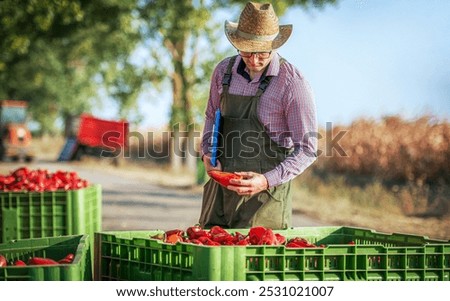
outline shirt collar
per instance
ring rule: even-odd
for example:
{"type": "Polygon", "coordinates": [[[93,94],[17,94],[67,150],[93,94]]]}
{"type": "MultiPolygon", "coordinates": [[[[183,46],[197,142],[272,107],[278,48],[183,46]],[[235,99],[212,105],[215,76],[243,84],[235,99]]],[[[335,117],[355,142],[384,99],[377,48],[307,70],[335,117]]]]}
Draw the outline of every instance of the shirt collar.
{"type": "MultiPolygon", "coordinates": [[[[278,53],[274,53],[276,54],[273,56],[271,61],[267,68],[266,76],[276,76],[279,74],[280,66],[280,58],[278,53]]],[[[244,62],[240,56],[239,55],[237,62],[237,67],[236,72],[240,75],[242,76],[249,81],[251,81],[250,77],[248,73],[245,69],[246,67],[244,62]]],[[[260,81],[263,79],[261,78],[258,80],[260,81]]]]}

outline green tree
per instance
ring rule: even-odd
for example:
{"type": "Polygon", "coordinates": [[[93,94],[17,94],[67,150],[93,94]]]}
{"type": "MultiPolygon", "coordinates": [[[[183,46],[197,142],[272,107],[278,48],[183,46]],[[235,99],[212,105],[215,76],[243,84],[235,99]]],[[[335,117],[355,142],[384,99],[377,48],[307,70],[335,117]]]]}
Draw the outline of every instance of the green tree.
{"type": "MultiPolygon", "coordinates": [[[[31,111],[35,120],[39,122],[43,131],[55,132],[55,118],[60,117],[68,119],[90,109],[98,98],[97,91],[105,82],[99,74],[120,60],[125,61],[140,39],[138,28],[134,23],[133,12],[136,8],[136,0],[80,0],[76,1],[66,0],[43,0],[39,1],[27,0],[19,1],[5,0],[0,2],[0,43],[2,50],[0,57],[0,80],[3,84],[0,88],[0,98],[29,99],[31,111]]],[[[127,77],[130,72],[123,72],[122,76],[127,77]]]]}
{"type": "MultiPolygon", "coordinates": [[[[143,22],[143,29],[146,39],[146,47],[157,50],[152,53],[154,60],[167,75],[170,80],[172,99],[172,105],[169,128],[172,132],[171,155],[171,161],[173,169],[179,169],[182,164],[182,145],[193,145],[194,125],[193,107],[195,87],[201,85],[209,75],[218,55],[214,46],[217,38],[213,33],[217,29],[215,24],[211,22],[211,12],[218,8],[214,1],[169,0],[165,1],[142,1],[143,5],[139,8],[143,22]]],[[[193,154],[185,149],[186,161],[191,170],[195,167],[196,159],[193,154]]]]}

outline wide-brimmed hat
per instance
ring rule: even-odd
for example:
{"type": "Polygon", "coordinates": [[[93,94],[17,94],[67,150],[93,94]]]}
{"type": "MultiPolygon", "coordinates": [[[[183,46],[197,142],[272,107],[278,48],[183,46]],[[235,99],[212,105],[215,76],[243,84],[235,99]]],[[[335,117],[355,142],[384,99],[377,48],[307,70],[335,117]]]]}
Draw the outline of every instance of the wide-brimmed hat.
{"type": "Polygon", "coordinates": [[[247,3],[240,16],[238,24],[229,21],[225,21],[225,32],[227,37],[233,46],[239,50],[249,52],[271,51],[280,47],[288,40],[292,32],[292,25],[279,25],[278,19],[270,3],[262,4],[249,2],[247,3]]]}

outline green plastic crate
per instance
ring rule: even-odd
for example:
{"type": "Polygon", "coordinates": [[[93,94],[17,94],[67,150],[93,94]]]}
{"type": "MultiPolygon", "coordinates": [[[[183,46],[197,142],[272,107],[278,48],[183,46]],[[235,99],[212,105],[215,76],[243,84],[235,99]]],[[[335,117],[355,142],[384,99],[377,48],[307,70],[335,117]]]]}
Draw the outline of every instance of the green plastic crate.
{"type": "MultiPolygon", "coordinates": [[[[373,230],[350,227],[305,227],[276,231],[287,238],[302,237],[317,245],[326,244],[325,248],[312,248],[290,249],[283,246],[202,246],[184,243],[168,244],[148,238],[164,231],[101,232],[95,235],[95,253],[94,276],[95,280],[129,280],[180,281],[206,280],[217,281],[225,280],[240,281],[258,280],[263,281],[319,280],[324,281],[338,280],[342,281],[369,280],[450,280],[450,241],[429,239],[425,237],[413,235],[380,233],[373,230]]],[[[228,232],[248,233],[248,229],[235,229],[228,232]]]]}
{"type": "Polygon", "coordinates": [[[28,266],[7,266],[0,269],[0,281],[87,281],[92,280],[92,266],[91,259],[90,244],[88,235],[77,235],[75,236],[65,236],[45,238],[29,239],[21,240],[0,244],[0,254],[6,257],[8,262],[13,262],[18,259],[23,260],[25,263],[31,257],[44,257],[56,260],[64,258],[69,252],[75,255],[72,264],[28,266]]]}
{"type": "Polygon", "coordinates": [[[102,216],[101,207],[101,186],[97,184],[82,189],[76,190],[48,192],[0,192],[0,224],[2,228],[0,235],[0,242],[6,242],[16,239],[22,239],[48,237],[83,234],[89,234],[91,238],[91,246],[93,242],[94,233],[101,230],[101,221],[102,216]]]}

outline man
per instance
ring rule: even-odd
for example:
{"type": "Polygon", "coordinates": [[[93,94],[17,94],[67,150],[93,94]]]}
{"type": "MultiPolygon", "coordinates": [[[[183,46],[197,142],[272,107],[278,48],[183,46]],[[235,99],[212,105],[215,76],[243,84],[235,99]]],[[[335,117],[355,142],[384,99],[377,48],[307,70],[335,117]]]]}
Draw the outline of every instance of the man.
{"type": "Polygon", "coordinates": [[[225,22],[225,33],[231,44],[238,50],[238,55],[225,59],[217,65],[213,73],[202,140],[202,159],[207,171],[216,169],[241,175],[242,179],[231,180],[230,184],[226,189],[211,179],[205,184],[203,196],[202,210],[199,223],[206,228],[216,225],[229,228],[245,228],[257,226],[263,226],[275,229],[285,229],[291,226],[292,208],[291,180],[302,172],[315,161],[317,146],[317,125],[315,107],[310,87],[299,71],[292,65],[278,55],[277,51],[288,39],[292,31],[292,25],[279,25],[277,17],[271,4],[259,4],[249,2],[244,8],[239,19],[239,23],[225,22]],[[211,164],[211,131],[213,127],[216,109],[220,109],[222,120],[220,135],[220,146],[217,165],[211,164]]]}

